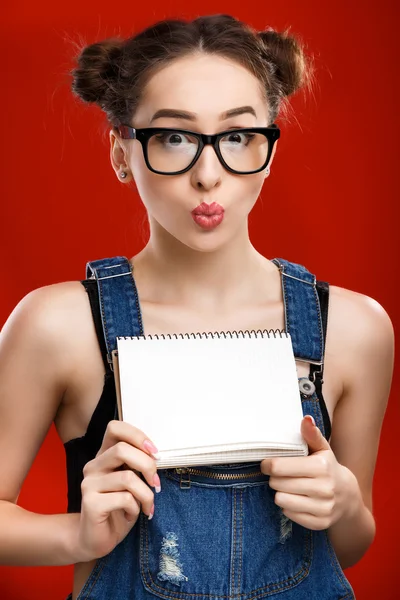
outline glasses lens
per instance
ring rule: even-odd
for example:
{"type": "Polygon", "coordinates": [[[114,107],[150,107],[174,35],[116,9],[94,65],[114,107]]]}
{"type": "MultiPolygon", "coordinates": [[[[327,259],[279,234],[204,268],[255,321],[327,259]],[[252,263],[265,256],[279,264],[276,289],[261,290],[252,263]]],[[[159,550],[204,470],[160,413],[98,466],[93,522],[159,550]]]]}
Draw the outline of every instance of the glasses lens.
{"type": "Polygon", "coordinates": [[[199,145],[198,139],[193,136],[176,131],[172,130],[157,133],[150,137],[147,149],[149,162],[152,168],[163,173],[170,173],[179,171],[187,168],[195,156],[199,145]]]}
{"type": "Polygon", "coordinates": [[[260,133],[244,132],[232,132],[221,138],[219,146],[223,158],[230,168],[238,172],[244,172],[255,171],[262,168],[267,160],[269,149],[269,142],[266,136],[260,133]]]}

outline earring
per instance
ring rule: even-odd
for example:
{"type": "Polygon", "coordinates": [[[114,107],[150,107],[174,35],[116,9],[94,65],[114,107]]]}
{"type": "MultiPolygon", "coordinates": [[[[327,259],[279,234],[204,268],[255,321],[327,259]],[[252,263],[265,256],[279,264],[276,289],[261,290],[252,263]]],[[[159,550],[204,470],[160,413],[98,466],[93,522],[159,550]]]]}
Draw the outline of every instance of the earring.
{"type": "Polygon", "coordinates": [[[267,167],[266,170],[265,175],[266,173],[266,176],[270,174],[270,167],[267,167]]]}
{"type": "Polygon", "coordinates": [[[121,171],[120,176],[120,178],[125,179],[127,177],[127,173],[125,171],[121,171]]]}

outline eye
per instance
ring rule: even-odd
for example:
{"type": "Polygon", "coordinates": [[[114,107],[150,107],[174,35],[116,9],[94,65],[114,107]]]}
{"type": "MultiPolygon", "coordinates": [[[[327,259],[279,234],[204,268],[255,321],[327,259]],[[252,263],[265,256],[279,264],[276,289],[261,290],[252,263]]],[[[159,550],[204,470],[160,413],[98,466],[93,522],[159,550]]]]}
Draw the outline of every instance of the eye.
{"type": "Polygon", "coordinates": [[[247,145],[254,138],[254,134],[248,133],[232,132],[234,133],[229,134],[225,136],[221,139],[221,143],[230,145],[234,146],[247,145]]]}
{"type": "Polygon", "coordinates": [[[234,133],[229,136],[228,137],[228,141],[231,142],[240,143],[242,140],[243,142],[243,134],[235,133],[234,133]]]}
{"type": "Polygon", "coordinates": [[[171,134],[167,137],[168,141],[171,145],[178,145],[184,141],[184,136],[174,133],[176,134],[171,134]]]}
{"type": "Polygon", "coordinates": [[[196,143],[196,141],[189,136],[182,133],[176,132],[163,132],[155,135],[156,139],[161,143],[166,145],[170,147],[178,147],[190,144],[196,143]]]}

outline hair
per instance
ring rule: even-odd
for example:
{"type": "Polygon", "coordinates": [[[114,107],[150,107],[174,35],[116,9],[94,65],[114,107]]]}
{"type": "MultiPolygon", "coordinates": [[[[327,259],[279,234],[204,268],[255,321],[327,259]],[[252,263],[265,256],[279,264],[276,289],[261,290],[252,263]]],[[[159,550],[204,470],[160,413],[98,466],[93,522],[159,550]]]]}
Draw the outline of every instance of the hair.
{"type": "Polygon", "coordinates": [[[208,15],[189,21],[174,19],[160,21],[127,39],[113,37],[79,48],[76,67],[71,72],[73,93],[86,103],[95,103],[104,111],[111,125],[115,127],[131,122],[142,96],[146,84],[156,72],[177,59],[202,53],[219,56],[235,61],[246,68],[259,79],[269,110],[270,124],[274,121],[282,108],[287,109],[286,99],[302,87],[309,88],[312,82],[313,64],[311,57],[305,55],[303,43],[289,34],[289,30],[278,32],[271,28],[259,32],[249,25],[229,15],[208,15]]]}

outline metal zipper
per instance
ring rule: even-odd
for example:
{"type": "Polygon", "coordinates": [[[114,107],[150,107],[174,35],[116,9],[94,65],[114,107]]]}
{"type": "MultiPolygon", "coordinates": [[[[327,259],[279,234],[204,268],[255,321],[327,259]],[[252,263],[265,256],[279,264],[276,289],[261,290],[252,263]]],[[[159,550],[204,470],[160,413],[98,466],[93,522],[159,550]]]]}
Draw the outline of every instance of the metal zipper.
{"type": "Polygon", "coordinates": [[[208,472],[193,468],[189,467],[183,468],[175,468],[174,471],[180,475],[180,488],[185,489],[190,488],[191,484],[190,475],[198,475],[215,479],[220,480],[238,480],[243,479],[249,477],[254,477],[262,475],[261,469],[255,472],[248,473],[234,474],[208,472]]]}

